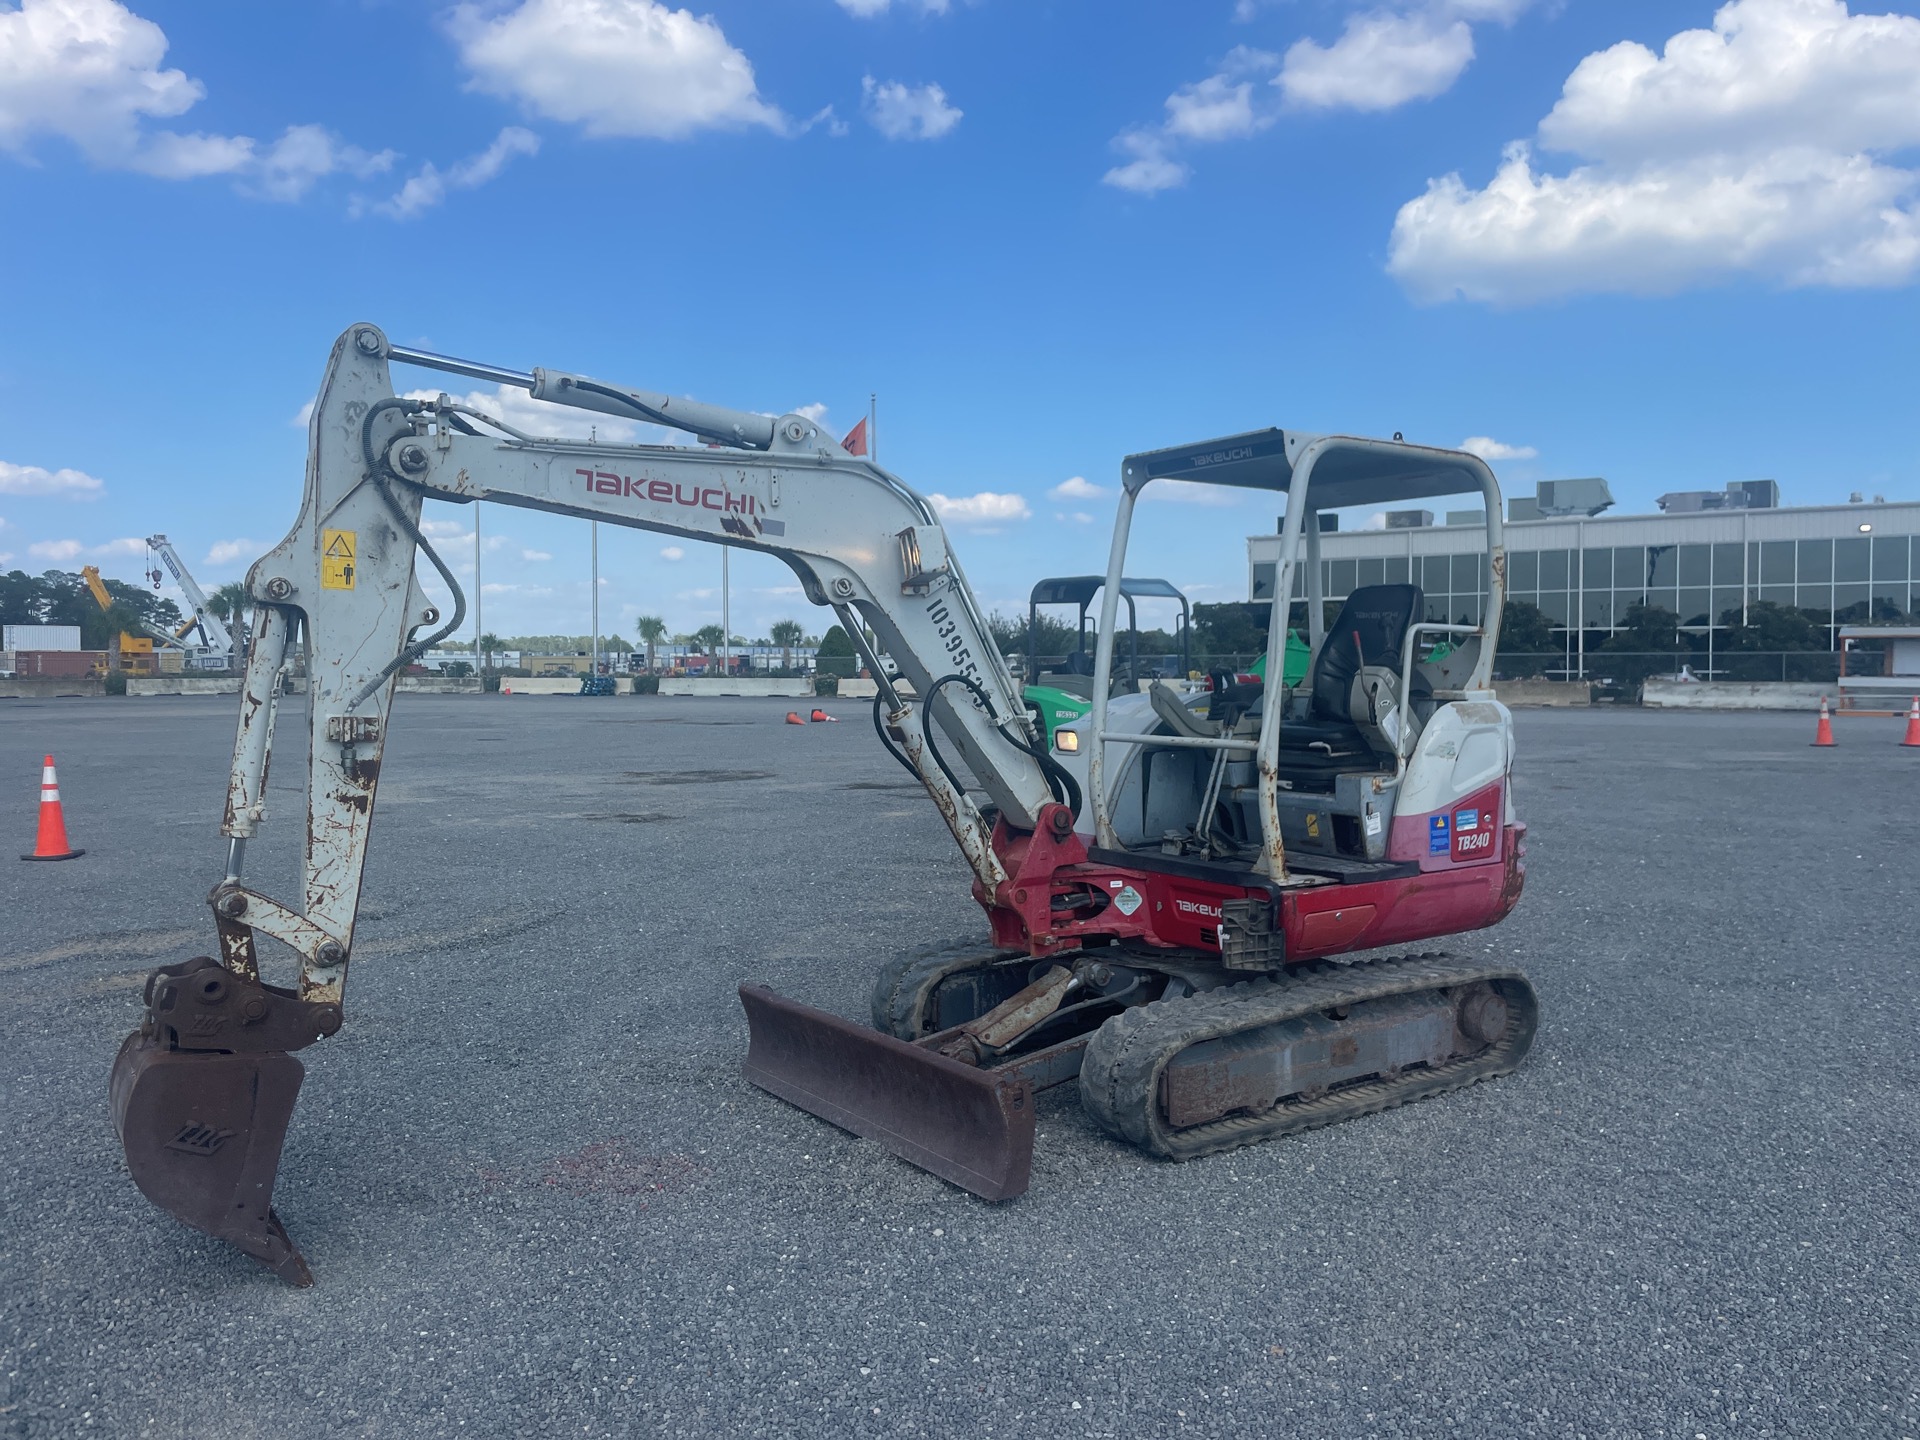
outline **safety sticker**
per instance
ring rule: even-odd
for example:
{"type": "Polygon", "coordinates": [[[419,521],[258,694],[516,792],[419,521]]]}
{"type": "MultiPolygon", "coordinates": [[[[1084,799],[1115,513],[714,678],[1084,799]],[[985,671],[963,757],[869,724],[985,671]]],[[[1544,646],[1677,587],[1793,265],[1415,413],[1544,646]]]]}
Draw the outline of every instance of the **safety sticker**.
{"type": "Polygon", "coordinates": [[[1143,897],[1130,885],[1126,885],[1114,898],[1114,904],[1124,916],[1131,916],[1143,902],[1143,897]]]}
{"type": "Polygon", "coordinates": [[[1429,854],[1448,854],[1450,850],[1450,824],[1448,815],[1441,814],[1430,816],[1429,854]]]}
{"type": "Polygon", "coordinates": [[[351,590],[355,588],[355,568],[357,548],[357,531],[328,529],[323,531],[321,582],[323,588],[333,590],[351,590]]]}
{"type": "Polygon", "coordinates": [[[1315,813],[1308,813],[1305,818],[1306,830],[1309,838],[1318,839],[1320,834],[1319,816],[1315,813]]]}
{"type": "Polygon", "coordinates": [[[1455,829],[1459,832],[1470,832],[1478,829],[1480,822],[1480,813],[1478,809],[1465,809],[1455,812],[1455,829]]]}
{"type": "Polygon", "coordinates": [[[1377,836],[1383,832],[1383,818],[1378,811],[1368,810],[1365,816],[1365,831],[1368,836],[1377,836]]]}

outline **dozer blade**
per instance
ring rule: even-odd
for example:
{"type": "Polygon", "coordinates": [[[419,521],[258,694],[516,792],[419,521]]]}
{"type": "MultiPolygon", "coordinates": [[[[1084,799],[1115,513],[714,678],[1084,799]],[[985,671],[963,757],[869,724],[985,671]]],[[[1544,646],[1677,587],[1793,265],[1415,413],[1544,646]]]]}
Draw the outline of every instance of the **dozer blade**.
{"type": "Polygon", "coordinates": [[[742,984],[739,994],[750,1025],[750,1048],[743,1072],[751,1083],[985,1199],[997,1202],[1022,1195],[1029,1186],[1035,1126],[1031,1084],[1024,1075],[980,1069],[780,996],[762,985],[742,984]]]}
{"type": "Polygon", "coordinates": [[[300,1288],[313,1284],[312,1273],[271,1206],[272,1190],[285,1136],[304,1075],[303,1063],[283,1052],[221,1053],[175,1050],[136,1031],[124,1041],[111,1071],[110,1096],[115,1122],[133,1180],[149,1200],[185,1224],[226,1241],[271,1267],[287,1282],[300,1288]]]}

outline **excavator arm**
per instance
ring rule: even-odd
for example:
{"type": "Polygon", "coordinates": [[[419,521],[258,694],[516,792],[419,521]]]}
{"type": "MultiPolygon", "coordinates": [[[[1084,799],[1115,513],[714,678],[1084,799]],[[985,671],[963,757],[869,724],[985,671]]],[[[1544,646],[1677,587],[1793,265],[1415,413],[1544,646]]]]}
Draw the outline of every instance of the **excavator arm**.
{"type": "MultiPolygon", "coordinates": [[[[247,590],[256,607],[222,832],[228,841],[226,872],[210,894],[220,955],[158,970],[148,981],[144,1026],[122,1046],[111,1085],[115,1115],[135,1181],[162,1209],[257,1256],[296,1284],[312,1278],[271,1207],[272,1179],[303,1071],[291,1052],[341,1028],[361,884],[397,676],[415,657],[462,626],[466,603],[457,580],[421,531],[423,501],[502,503],[766,552],[787,562],[814,603],[833,607],[879,683],[876,718],[887,744],[932,795],[984,894],[997,894],[1010,879],[994,837],[1048,826],[1052,836],[1070,835],[1079,798],[1072,779],[1050,760],[929,503],[892,475],[846,453],[804,416],[772,417],[608,385],[563,371],[514,372],[395,347],[372,325],[355,325],[336,341],[312,412],[304,495],[295,527],[249,571],[247,590]],[[302,893],[280,900],[246,876],[246,845],[261,827],[276,709],[297,636],[305,641],[310,762],[302,893]],[[710,442],[698,447],[605,444],[534,437],[454,401],[399,398],[389,375],[394,360],[519,386],[540,399],[683,430],[710,442]],[[258,941],[265,936],[293,951],[298,981],[282,987],[262,980],[258,941]],[[415,572],[424,555],[454,597],[450,615],[433,603],[415,572]],[[955,760],[963,761],[990,796],[997,822],[970,797],[955,760]],[[878,651],[894,659],[912,695],[885,672],[878,651]]],[[[742,992],[757,1033],[806,1050],[817,1035],[790,1003],[742,992]]],[[[1002,1117],[1021,1097],[988,1084],[1002,1117]]],[[[978,1085],[960,1076],[960,1105],[976,1104],[978,1085]]]]}

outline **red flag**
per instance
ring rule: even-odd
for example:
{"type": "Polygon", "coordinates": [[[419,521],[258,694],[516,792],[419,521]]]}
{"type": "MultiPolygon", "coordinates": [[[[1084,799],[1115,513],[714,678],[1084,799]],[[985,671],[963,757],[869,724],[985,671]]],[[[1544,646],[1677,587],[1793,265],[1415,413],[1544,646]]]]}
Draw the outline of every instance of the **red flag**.
{"type": "Polygon", "coordinates": [[[863,418],[847,435],[840,443],[843,450],[854,456],[864,456],[868,454],[867,419],[863,418]]]}

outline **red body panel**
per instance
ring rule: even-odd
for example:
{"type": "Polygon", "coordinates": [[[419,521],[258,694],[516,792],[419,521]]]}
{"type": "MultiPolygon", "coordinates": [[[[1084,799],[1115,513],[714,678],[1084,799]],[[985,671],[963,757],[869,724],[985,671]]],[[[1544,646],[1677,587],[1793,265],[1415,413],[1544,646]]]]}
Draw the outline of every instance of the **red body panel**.
{"type": "MultiPolygon", "coordinates": [[[[1108,939],[1216,956],[1222,904],[1248,899],[1277,901],[1289,964],[1354,950],[1422,941],[1494,925],[1512,911],[1524,884],[1524,825],[1499,826],[1499,786],[1453,809],[1480,811],[1470,835],[1490,830],[1490,840],[1465,852],[1475,858],[1456,863],[1453,814],[1449,814],[1448,852],[1432,856],[1437,865],[1416,875],[1356,884],[1332,883],[1275,887],[1209,882],[1147,869],[1093,863],[1077,833],[1054,834],[1051,808],[1031,835],[997,823],[993,845],[1011,876],[991,897],[977,881],[973,891],[990,918],[995,946],[1026,950],[1038,957],[1108,939]]],[[[1425,816],[1407,823],[1425,826],[1425,816]]]]}

